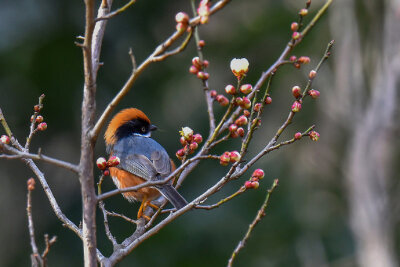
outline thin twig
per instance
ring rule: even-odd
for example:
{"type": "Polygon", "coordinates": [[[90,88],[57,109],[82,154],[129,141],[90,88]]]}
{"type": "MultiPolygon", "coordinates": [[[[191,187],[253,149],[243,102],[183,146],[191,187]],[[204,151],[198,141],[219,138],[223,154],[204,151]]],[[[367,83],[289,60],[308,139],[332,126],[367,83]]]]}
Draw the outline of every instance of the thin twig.
{"type": "Polygon", "coordinates": [[[109,13],[109,14],[99,17],[96,18],[95,21],[96,22],[103,20],[106,20],[111,18],[125,11],[131,6],[135,3],[136,3],[136,0],[130,0],[129,2],[122,7],[114,11],[109,13]]]}
{"type": "Polygon", "coordinates": [[[27,138],[26,143],[24,148],[26,152],[29,151],[29,147],[33,136],[37,131],[37,129],[35,129],[36,123],[36,119],[39,114],[41,109],[42,109],[43,105],[42,103],[45,96],[43,93],[39,98],[39,101],[38,105],[39,109],[34,111],[34,113],[31,119],[30,132],[27,138]]]}
{"type": "Polygon", "coordinates": [[[113,246],[114,250],[118,245],[118,244],[115,238],[112,234],[109,227],[108,216],[108,212],[105,208],[105,205],[103,201],[99,201],[99,207],[101,210],[103,214],[104,227],[106,232],[106,234],[108,238],[111,242],[113,246]]]}
{"type": "Polygon", "coordinates": [[[208,206],[202,205],[198,205],[194,207],[197,209],[203,209],[210,210],[218,207],[227,202],[231,200],[235,197],[241,194],[246,191],[246,189],[243,185],[240,189],[231,195],[227,197],[212,205],[206,205],[208,206]]]}
{"type": "Polygon", "coordinates": [[[57,237],[55,236],[53,236],[50,240],[48,234],[46,234],[44,235],[45,243],[45,250],[43,252],[41,256],[43,260],[45,266],[46,264],[47,256],[50,251],[51,246],[57,241],[57,237]]]}
{"type": "Polygon", "coordinates": [[[251,233],[254,229],[255,227],[261,220],[265,215],[265,211],[268,206],[271,194],[277,186],[278,184],[278,179],[275,179],[271,187],[267,192],[266,198],[265,199],[262,205],[258,211],[256,216],[250,225],[245,235],[241,241],[238,244],[232,254],[228,262],[228,267],[231,267],[235,258],[240,251],[245,246],[247,241],[249,238],[251,233]]]}

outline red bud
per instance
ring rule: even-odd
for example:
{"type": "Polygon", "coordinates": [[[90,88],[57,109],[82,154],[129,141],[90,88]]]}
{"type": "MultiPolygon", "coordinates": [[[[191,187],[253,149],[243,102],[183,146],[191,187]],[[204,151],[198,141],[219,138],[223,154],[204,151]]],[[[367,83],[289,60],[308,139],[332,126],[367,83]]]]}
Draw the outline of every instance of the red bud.
{"type": "Polygon", "coordinates": [[[308,91],[308,93],[313,99],[317,99],[320,95],[320,92],[317,90],[312,89],[308,91]]]}
{"type": "Polygon", "coordinates": [[[241,116],[237,119],[236,118],[235,124],[239,126],[246,125],[248,122],[248,120],[246,116],[243,115],[241,116]]]}
{"type": "Polygon", "coordinates": [[[296,40],[300,38],[301,36],[301,34],[299,32],[295,31],[294,33],[293,31],[292,38],[292,39],[296,40]]]}
{"type": "Polygon", "coordinates": [[[196,66],[192,65],[189,70],[189,72],[193,74],[197,74],[199,71],[199,70],[196,66]]]}
{"type": "Polygon", "coordinates": [[[232,95],[236,94],[236,90],[234,86],[232,85],[227,85],[225,88],[226,93],[232,95]]]}
{"type": "Polygon", "coordinates": [[[298,140],[301,139],[302,135],[300,132],[297,132],[296,134],[295,132],[294,139],[298,140]]]}
{"type": "Polygon", "coordinates": [[[239,127],[235,124],[231,124],[229,127],[229,131],[232,132],[236,132],[236,131],[238,128],[239,127]]]}
{"type": "Polygon", "coordinates": [[[227,152],[223,153],[220,157],[220,164],[224,166],[228,165],[230,161],[230,152],[227,152]]]}
{"type": "Polygon", "coordinates": [[[253,108],[255,112],[259,112],[261,110],[262,106],[262,104],[261,103],[257,103],[253,106],[255,107],[253,108]]]}
{"type": "Polygon", "coordinates": [[[107,169],[106,168],[103,172],[104,177],[105,176],[109,176],[110,175],[110,171],[107,169]]]}
{"type": "Polygon", "coordinates": [[[294,86],[292,89],[292,94],[295,98],[299,98],[301,95],[301,88],[298,86],[294,86]]]}
{"type": "Polygon", "coordinates": [[[119,157],[115,156],[111,156],[107,162],[107,166],[110,167],[114,167],[120,164],[120,160],[119,157]]]}
{"type": "Polygon", "coordinates": [[[9,136],[5,135],[2,135],[0,139],[0,142],[4,144],[8,144],[7,145],[10,143],[10,139],[9,136]]]}
{"type": "Polygon", "coordinates": [[[244,94],[249,94],[252,90],[253,89],[251,84],[244,84],[240,87],[240,91],[244,94]]]}
{"type": "Polygon", "coordinates": [[[240,159],[241,157],[239,152],[237,151],[233,151],[231,152],[230,153],[230,162],[232,163],[240,161],[240,159]]]}
{"type": "Polygon", "coordinates": [[[217,94],[216,90],[211,90],[210,92],[210,96],[213,98],[214,98],[218,95],[217,94]]]}
{"type": "Polygon", "coordinates": [[[298,30],[299,26],[297,22],[293,22],[291,25],[291,30],[294,32],[298,30]]]}
{"type": "Polygon", "coordinates": [[[41,122],[43,123],[40,123],[37,127],[38,130],[43,131],[47,129],[47,124],[45,122],[41,122]]]}
{"type": "Polygon", "coordinates": [[[239,127],[236,132],[237,132],[237,134],[241,137],[243,137],[245,133],[244,129],[241,127],[239,127]]]}
{"type": "Polygon", "coordinates": [[[36,122],[39,123],[43,122],[44,119],[43,116],[39,115],[36,117],[36,122]]]}
{"type": "Polygon", "coordinates": [[[107,162],[105,158],[103,157],[101,157],[97,159],[96,163],[97,167],[101,170],[104,170],[107,166],[107,162]]]}
{"type": "Polygon", "coordinates": [[[263,170],[261,169],[257,169],[253,172],[252,177],[256,177],[256,178],[260,179],[264,178],[265,174],[263,170]]]}
{"type": "Polygon", "coordinates": [[[216,99],[220,104],[222,106],[227,106],[229,103],[229,101],[225,96],[221,95],[217,95],[216,99]]]}
{"type": "Polygon", "coordinates": [[[203,40],[199,40],[198,45],[198,46],[202,48],[203,47],[205,46],[205,41],[203,40]]]}
{"type": "Polygon", "coordinates": [[[195,134],[193,137],[193,141],[197,143],[201,143],[203,140],[202,136],[199,134],[195,134]]]}
{"type": "Polygon", "coordinates": [[[295,101],[292,106],[291,109],[293,112],[299,112],[301,109],[301,105],[299,101],[295,101]]]}
{"type": "Polygon", "coordinates": [[[267,98],[266,96],[265,103],[266,105],[267,103],[267,105],[272,103],[272,98],[268,96],[267,98]]]}

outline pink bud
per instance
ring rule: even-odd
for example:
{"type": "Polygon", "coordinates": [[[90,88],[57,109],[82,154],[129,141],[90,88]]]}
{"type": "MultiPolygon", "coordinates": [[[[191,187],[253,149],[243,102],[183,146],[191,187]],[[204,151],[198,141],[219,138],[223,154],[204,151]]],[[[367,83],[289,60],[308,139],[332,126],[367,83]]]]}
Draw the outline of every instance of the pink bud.
{"type": "Polygon", "coordinates": [[[248,122],[248,120],[246,116],[243,115],[241,116],[237,119],[236,118],[235,124],[239,126],[246,125],[248,122]]]}
{"type": "Polygon", "coordinates": [[[294,33],[293,31],[292,38],[292,39],[296,40],[300,38],[301,36],[301,34],[299,32],[295,31],[294,33]]]}
{"type": "Polygon", "coordinates": [[[247,189],[252,189],[253,187],[253,185],[251,181],[246,181],[244,184],[244,185],[246,188],[247,189]]]}
{"type": "Polygon", "coordinates": [[[42,109],[41,108],[39,105],[35,105],[34,107],[34,111],[37,112],[38,112],[42,109]]]}
{"type": "Polygon", "coordinates": [[[193,137],[193,141],[197,143],[201,143],[203,140],[202,136],[199,134],[195,134],[193,137]]]}
{"type": "Polygon", "coordinates": [[[315,131],[311,131],[309,134],[310,139],[313,141],[318,141],[320,137],[320,134],[319,133],[315,131]]]}
{"type": "Polygon", "coordinates": [[[261,103],[257,103],[253,106],[255,107],[253,108],[255,112],[259,112],[261,110],[262,106],[262,104],[261,103]]]}
{"type": "Polygon", "coordinates": [[[209,74],[206,72],[200,71],[197,73],[197,77],[202,80],[208,80],[209,78],[209,74]]]}
{"type": "Polygon", "coordinates": [[[208,60],[204,60],[203,63],[204,68],[207,68],[209,65],[209,61],[208,60]]]}
{"type": "Polygon", "coordinates": [[[267,103],[267,105],[272,103],[272,98],[268,96],[267,98],[266,96],[265,103],[266,105],[267,103]]]}
{"type": "Polygon", "coordinates": [[[298,60],[297,62],[301,64],[308,64],[310,62],[310,58],[306,56],[301,56],[298,60]]]}
{"type": "Polygon", "coordinates": [[[232,95],[236,94],[236,90],[234,86],[232,85],[227,85],[225,88],[226,93],[232,95]]]}
{"type": "Polygon", "coordinates": [[[0,142],[7,145],[10,143],[10,139],[9,136],[5,135],[2,135],[0,139],[0,142]]]}
{"type": "Polygon", "coordinates": [[[109,176],[110,175],[110,171],[107,169],[106,168],[103,172],[104,177],[105,176],[109,176]]]}
{"type": "Polygon", "coordinates": [[[298,86],[294,86],[292,89],[292,94],[295,98],[299,98],[301,95],[301,88],[298,86]]]}
{"type": "Polygon", "coordinates": [[[187,139],[186,141],[185,137],[181,136],[180,138],[180,142],[182,146],[188,145],[187,144],[187,139]]]}
{"type": "Polygon", "coordinates": [[[230,152],[227,152],[223,153],[220,157],[220,164],[224,166],[228,165],[230,161],[230,152]]]}
{"type": "Polygon", "coordinates": [[[242,98],[243,101],[241,105],[239,106],[245,109],[247,109],[251,107],[251,100],[250,102],[249,98],[245,97],[242,98]]]}
{"type": "Polygon", "coordinates": [[[301,106],[300,102],[296,101],[295,101],[292,106],[291,109],[293,112],[299,112],[301,110],[301,106]]]}
{"type": "Polygon", "coordinates": [[[249,94],[252,90],[253,89],[251,84],[244,84],[240,87],[240,91],[244,94],[249,94]]]}
{"type": "Polygon", "coordinates": [[[237,97],[235,100],[235,103],[240,106],[243,105],[243,99],[241,97],[237,97]]]}
{"type": "Polygon", "coordinates": [[[294,32],[298,30],[299,26],[297,22],[293,22],[291,25],[291,30],[294,32]]]}
{"type": "Polygon", "coordinates": [[[114,167],[120,164],[120,160],[119,157],[115,156],[111,156],[107,162],[107,166],[110,167],[114,167]]]}
{"type": "Polygon", "coordinates": [[[311,80],[315,78],[317,73],[315,70],[311,70],[309,73],[309,79],[311,79],[311,80]]]}
{"type": "Polygon", "coordinates": [[[47,124],[44,122],[40,123],[37,127],[37,128],[39,131],[43,131],[47,129],[47,124]]]}
{"type": "Polygon", "coordinates": [[[202,63],[199,57],[195,57],[192,59],[192,63],[196,68],[201,69],[202,67],[202,63]]]}
{"type": "Polygon", "coordinates": [[[188,24],[186,23],[177,23],[176,28],[176,29],[178,32],[182,32],[186,31],[187,27],[188,29],[188,24]]]}
{"type": "Polygon", "coordinates": [[[320,92],[317,90],[312,89],[308,91],[308,93],[313,99],[317,99],[320,95],[320,92]]]}
{"type": "Polygon", "coordinates": [[[301,64],[296,62],[295,64],[294,62],[294,67],[298,69],[302,68],[301,67],[301,64]]]}
{"type": "Polygon", "coordinates": [[[251,183],[253,188],[256,189],[259,187],[259,182],[255,181],[254,181],[252,182],[251,183]]]}
{"type": "Polygon", "coordinates": [[[249,117],[251,113],[250,114],[250,110],[249,112],[246,108],[244,111],[243,109],[243,115],[247,117],[249,117]]]}
{"type": "Polygon", "coordinates": [[[231,124],[229,127],[229,131],[232,132],[236,132],[236,131],[238,127],[236,124],[231,124]]]}
{"type": "Polygon", "coordinates": [[[306,16],[308,13],[308,9],[303,8],[303,10],[302,8],[299,12],[299,15],[304,16],[306,16]]]}
{"type": "Polygon", "coordinates": [[[189,72],[193,74],[197,74],[199,71],[199,69],[195,66],[193,65],[189,68],[189,72]]]}
{"type": "Polygon", "coordinates": [[[188,14],[187,14],[184,12],[180,12],[176,14],[175,19],[177,23],[182,23],[187,24],[189,20],[189,18],[188,14]]]}
{"type": "Polygon", "coordinates": [[[198,45],[198,46],[202,48],[203,47],[205,46],[205,41],[203,40],[199,40],[198,45]]]}
{"type": "Polygon", "coordinates": [[[256,178],[260,179],[264,178],[265,174],[263,170],[261,169],[257,169],[253,172],[252,177],[256,177],[256,178]]]}
{"type": "Polygon", "coordinates": [[[239,136],[238,132],[236,131],[230,133],[230,137],[234,138],[238,138],[239,136]]]}
{"type": "Polygon", "coordinates": [[[210,96],[213,98],[214,98],[218,95],[217,94],[216,90],[211,90],[210,92],[210,96]]]}
{"type": "Polygon", "coordinates": [[[182,147],[182,149],[179,149],[176,153],[176,157],[179,159],[183,159],[181,158],[185,155],[185,151],[182,147]]]}
{"type": "Polygon", "coordinates": [[[239,161],[241,157],[239,152],[237,151],[233,151],[231,152],[230,153],[230,162],[232,163],[237,162],[239,161]]]}
{"type": "Polygon", "coordinates": [[[237,134],[241,137],[243,137],[245,133],[244,129],[241,127],[239,127],[236,132],[237,132],[237,134]]]}
{"type": "Polygon", "coordinates": [[[107,162],[105,158],[103,157],[101,157],[97,159],[96,163],[97,167],[101,170],[104,170],[107,166],[107,162]]]}
{"type": "Polygon", "coordinates": [[[217,94],[216,99],[220,104],[222,106],[227,106],[229,104],[229,100],[224,96],[222,95],[218,95],[217,94]]]}
{"type": "Polygon", "coordinates": [[[192,142],[189,146],[190,151],[193,151],[197,149],[198,147],[198,143],[196,142],[192,142]]]}
{"type": "Polygon", "coordinates": [[[296,140],[298,140],[302,138],[302,134],[300,132],[296,132],[298,133],[295,133],[294,138],[296,140]]]}
{"type": "Polygon", "coordinates": [[[39,115],[36,117],[36,123],[40,123],[43,122],[44,119],[43,116],[39,115]]]}
{"type": "Polygon", "coordinates": [[[295,62],[297,59],[297,57],[293,55],[294,56],[292,56],[288,59],[292,62],[295,62]]]}

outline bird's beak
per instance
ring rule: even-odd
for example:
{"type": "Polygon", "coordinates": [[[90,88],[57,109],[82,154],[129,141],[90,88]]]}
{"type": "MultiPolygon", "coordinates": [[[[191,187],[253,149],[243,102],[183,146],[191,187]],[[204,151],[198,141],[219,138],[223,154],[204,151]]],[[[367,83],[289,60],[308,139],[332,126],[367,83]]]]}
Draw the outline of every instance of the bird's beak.
{"type": "Polygon", "coordinates": [[[154,131],[157,130],[157,126],[153,125],[150,125],[150,131],[154,131]]]}

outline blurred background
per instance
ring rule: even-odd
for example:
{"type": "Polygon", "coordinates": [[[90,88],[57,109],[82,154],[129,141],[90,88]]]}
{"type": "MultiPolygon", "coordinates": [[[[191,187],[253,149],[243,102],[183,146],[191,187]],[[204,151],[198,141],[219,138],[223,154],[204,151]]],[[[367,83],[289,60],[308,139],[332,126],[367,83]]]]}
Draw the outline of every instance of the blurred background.
{"type": "MultiPolygon", "coordinates": [[[[280,140],[285,140],[314,124],[321,137],[317,143],[306,138],[265,157],[254,166],[266,170],[266,175],[258,190],[251,190],[215,210],[209,211],[197,210],[187,213],[141,245],[117,266],[224,266],[264,200],[266,192],[275,178],[280,178],[279,186],[273,194],[265,217],[255,229],[247,244],[235,261],[236,266],[398,266],[400,254],[399,200],[399,132],[400,22],[400,0],[335,0],[328,12],[292,54],[310,56],[312,62],[299,70],[287,65],[279,70],[272,86],[273,103],[266,108],[261,129],[256,132],[248,158],[263,148],[286,118],[292,101],[291,90],[293,85],[305,86],[307,73],[317,64],[330,40],[336,40],[331,57],[318,74],[313,86],[321,92],[319,100],[306,99],[302,109],[280,140]]],[[[33,137],[32,152],[41,147],[44,154],[76,163],[79,159],[80,137],[80,110],[83,82],[81,49],[74,45],[75,37],[84,34],[84,1],[20,0],[3,0],[0,12],[0,106],[17,138],[23,142],[27,135],[30,116],[40,94],[45,93],[43,115],[49,128],[33,137]]],[[[210,88],[222,93],[225,85],[235,80],[229,68],[230,59],[246,57],[251,65],[246,81],[254,84],[260,76],[278,57],[290,38],[290,24],[297,19],[297,11],[305,6],[305,1],[293,0],[275,1],[255,0],[251,1],[233,1],[200,28],[200,37],[206,41],[204,53],[210,64],[210,88]]],[[[152,64],[137,81],[133,88],[116,110],[132,106],[142,109],[160,129],[154,136],[172,156],[179,149],[178,130],[186,125],[205,136],[209,133],[201,82],[188,72],[192,57],[196,55],[193,39],[184,52],[163,62],[152,64]]],[[[97,104],[99,114],[122,86],[131,72],[131,62],[127,52],[131,46],[138,63],[145,59],[157,45],[175,30],[174,15],[181,10],[191,14],[190,1],[154,1],[139,1],[127,11],[111,20],[107,27],[101,59],[105,65],[99,70],[97,104]]],[[[30,264],[30,248],[26,214],[26,180],[34,174],[20,161],[0,160],[0,213],[0,266],[26,266],[30,264]]],[[[82,266],[82,243],[73,233],[62,226],[52,211],[42,188],[38,185],[33,194],[33,214],[38,245],[43,248],[43,234],[59,237],[48,256],[49,266],[82,266]]],[[[64,213],[78,225],[81,215],[79,180],[70,172],[39,162],[64,213]]],[[[227,169],[216,162],[204,162],[188,177],[180,191],[190,201],[219,179],[227,169]]],[[[135,218],[138,207],[117,196],[106,202],[107,208],[135,218]]],[[[120,242],[134,231],[133,225],[112,217],[109,224],[120,242]]],[[[231,183],[209,200],[210,204],[234,193],[249,175],[231,183]]],[[[98,247],[108,256],[112,248],[104,233],[103,225],[99,216],[98,247]]],[[[233,140],[213,151],[218,153],[239,148],[239,140],[233,140]]],[[[310,20],[325,1],[313,0],[306,22],[310,20]]],[[[106,155],[103,140],[98,139],[95,157],[106,155]]],[[[108,179],[102,188],[109,191],[115,187],[108,179]]],[[[113,7],[122,6],[126,1],[116,0],[113,7]]],[[[216,114],[220,115],[223,109],[215,104],[216,114]]]]}

